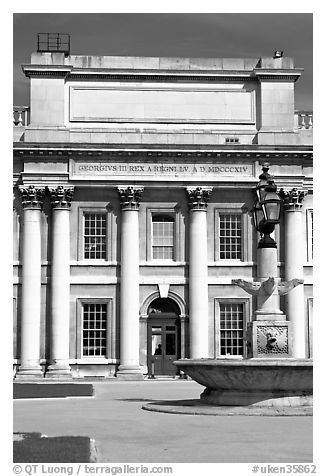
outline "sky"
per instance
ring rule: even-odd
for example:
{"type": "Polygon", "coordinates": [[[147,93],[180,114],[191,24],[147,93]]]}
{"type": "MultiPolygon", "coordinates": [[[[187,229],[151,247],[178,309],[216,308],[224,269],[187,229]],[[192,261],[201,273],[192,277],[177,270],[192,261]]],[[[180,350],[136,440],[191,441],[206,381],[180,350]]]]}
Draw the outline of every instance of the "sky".
{"type": "Polygon", "coordinates": [[[312,111],[313,107],[312,95],[313,45],[312,13],[307,13],[13,13],[13,105],[29,105],[29,81],[22,73],[21,64],[30,63],[31,53],[37,50],[37,33],[69,33],[71,37],[71,54],[76,55],[164,56],[169,57],[201,57],[258,58],[262,56],[272,56],[274,51],[279,50],[283,51],[285,56],[293,57],[296,67],[305,69],[295,86],[295,109],[300,110],[312,111]]]}

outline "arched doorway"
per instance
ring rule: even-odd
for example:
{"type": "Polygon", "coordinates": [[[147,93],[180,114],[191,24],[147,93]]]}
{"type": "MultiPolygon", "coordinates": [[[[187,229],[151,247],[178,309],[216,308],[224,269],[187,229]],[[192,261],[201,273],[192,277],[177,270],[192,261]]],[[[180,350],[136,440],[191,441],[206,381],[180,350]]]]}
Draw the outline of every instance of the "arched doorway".
{"type": "Polygon", "coordinates": [[[177,368],[173,365],[173,361],[177,360],[180,356],[180,310],[176,302],[169,298],[157,298],[148,306],[147,349],[148,371],[149,375],[177,375],[177,368]]]}

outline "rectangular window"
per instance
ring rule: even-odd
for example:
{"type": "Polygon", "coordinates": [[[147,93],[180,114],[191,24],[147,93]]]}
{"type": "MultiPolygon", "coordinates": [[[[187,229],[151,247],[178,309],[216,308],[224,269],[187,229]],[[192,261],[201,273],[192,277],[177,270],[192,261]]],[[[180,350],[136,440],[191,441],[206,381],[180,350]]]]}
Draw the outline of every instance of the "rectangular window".
{"type": "Polygon", "coordinates": [[[220,308],[220,356],[244,356],[244,305],[241,303],[224,303],[222,302],[219,304],[220,308]]]}
{"type": "Polygon", "coordinates": [[[307,340],[308,358],[313,358],[313,298],[309,297],[307,303],[308,301],[308,313],[307,317],[308,321],[307,338],[307,340]]]}
{"type": "Polygon", "coordinates": [[[313,261],[313,210],[309,209],[308,211],[307,209],[307,242],[308,246],[307,253],[307,261],[313,261]]]}
{"type": "Polygon", "coordinates": [[[107,255],[107,214],[103,213],[84,213],[84,259],[106,259],[107,255]]]}
{"type": "Polygon", "coordinates": [[[239,144],[239,138],[233,137],[228,137],[226,138],[225,139],[225,143],[228,144],[239,144]]]}
{"type": "Polygon", "coordinates": [[[82,357],[106,357],[107,351],[107,303],[84,303],[82,306],[82,320],[83,324],[82,331],[82,357]]]}
{"type": "Polygon", "coordinates": [[[219,259],[233,259],[242,260],[242,222],[240,214],[226,214],[222,213],[224,214],[219,214],[219,259]]]}
{"type": "Polygon", "coordinates": [[[152,218],[152,258],[162,260],[166,259],[170,260],[174,260],[174,246],[175,226],[175,222],[173,217],[165,215],[154,215],[152,218]]]}

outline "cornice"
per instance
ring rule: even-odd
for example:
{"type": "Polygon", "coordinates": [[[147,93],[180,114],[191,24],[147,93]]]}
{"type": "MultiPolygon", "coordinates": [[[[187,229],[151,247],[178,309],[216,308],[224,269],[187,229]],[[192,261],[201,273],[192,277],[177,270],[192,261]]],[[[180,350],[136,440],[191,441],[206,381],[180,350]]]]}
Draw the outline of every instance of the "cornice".
{"type": "Polygon", "coordinates": [[[59,77],[66,78],[74,67],[64,65],[60,66],[42,65],[22,65],[22,69],[26,77],[30,78],[33,77],[45,76],[46,77],[59,77]]]}
{"type": "Polygon", "coordinates": [[[227,82],[240,81],[275,80],[291,81],[295,82],[300,76],[303,70],[298,68],[294,69],[269,69],[255,68],[251,70],[191,70],[187,71],[183,70],[148,70],[103,68],[77,68],[67,65],[50,65],[30,64],[21,66],[26,77],[63,77],[67,80],[76,80],[137,81],[179,81],[190,82],[199,81],[208,82],[223,81],[227,82]]]}
{"type": "Polygon", "coordinates": [[[307,161],[311,161],[313,157],[312,147],[299,149],[283,147],[276,150],[262,149],[257,149],[253,150],[249,148],[245,150],[233,149],[199,149],[194,150],[188,149],[150,148],[128,148],[86,147],[76,147],[44,146],[26,145],[22,146],[21,143],[14,146],[14,156],[26,159],[55,157],[56,159],[79,158],[77,157],[102,159],[105,158],[137,158],[137,157],[153,159],[177,158],[184,159],[216,159],[263,160],[272,161],[295,160],[299,159],[307,161]]]}
{"type": "Polygon", "coordinates": [[[303,70],[298,68],[294,69],[281,69],[277,70],[273,69],[268,69],[256,68],[253,73],[255,77],[259,80],[274,80],[291,81],[295,82],[300,77],[303,70]]]}
{"type": "Polygon", "coordinates": [[[44,65],[32,64],[30,65],[22,65],[23,72],[28,77],[64,77],[68,80],[106,80],[117,81],[115,80],[133,81],[137,80],[148,81],[199,81],[211,82],[218,81],[242,81],[255,80],[253,72],[244,70],[224,70],[216,71],[208,70],[204,71],[200,70],[196,71],[164,70],[130,70],[102,68],[94,69],[89,68],[85,69],[66,65],[44,65]]]}
{"type": "Polygon", "coordinates": [[[165,81],[163,82],[172,81],[196,82],[200,81],[205,82],[223,81],[227,82],[240,81],[246,81],[255,80],[251,72],[239,71],[202,72],[196,72],[192,71],[188,73],[183,71],[175,71],[171,72],[159,71],[154,72],[150,71],[97,71],[74,70],[69,74],[68,80],[77,80],[90,79],[94,80],[129,81],[165,81]]]}

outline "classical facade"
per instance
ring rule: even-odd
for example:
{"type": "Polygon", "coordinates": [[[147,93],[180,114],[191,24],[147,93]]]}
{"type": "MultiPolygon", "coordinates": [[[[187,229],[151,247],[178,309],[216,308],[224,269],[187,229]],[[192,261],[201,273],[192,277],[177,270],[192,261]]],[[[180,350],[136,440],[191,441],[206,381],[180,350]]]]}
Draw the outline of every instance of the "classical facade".
{"type": "Polygon", "coordinates": [[[281,55],[250,59],[219,59],[74,56],[63,53],[32,53],[31,64],[23,65],[23,72],[30,80],[30,108],[16,108],[14,132],[14,364],[15,379],[105,377],[139,379],[154,375],[176,375],[174,360],[187,357],[242,358],[247,356],[246,330],[257,307],[257,299],[233,283],[233,279],[255,280],[257,273],[257,244],[259,236],[252,223],[253,192],[264,162],[268,162],[277,187],[284,190],[284,203],[280,225],[276,227],[275,236],[278,246],[278,276],[287,280],[304,279],[303,284],[281,299],[281,308],[293,327],[293,357],[312,357],[312,134],[311,115],[294,114],[294,86],[303,71],[294,67],[293,60],[281,55]]]}

